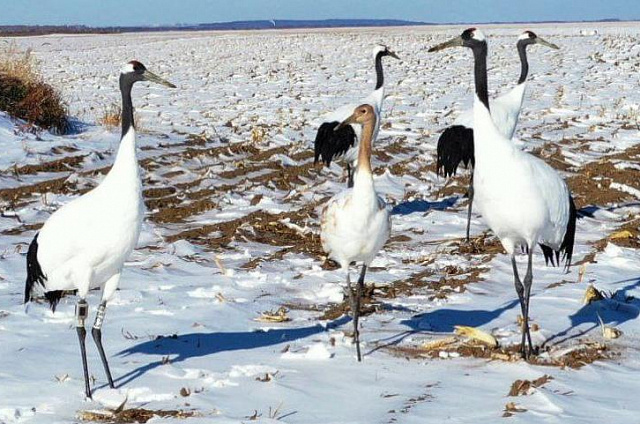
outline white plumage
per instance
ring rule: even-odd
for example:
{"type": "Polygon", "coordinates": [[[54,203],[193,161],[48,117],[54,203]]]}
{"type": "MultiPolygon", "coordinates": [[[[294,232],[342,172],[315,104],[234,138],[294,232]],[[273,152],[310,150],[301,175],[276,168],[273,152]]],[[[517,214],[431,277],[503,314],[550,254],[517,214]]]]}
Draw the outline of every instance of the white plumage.
{"type": "MultiPolygon", "coordinates": [[[[540,44],[555,49],[559,49],[556,45],[548,42],[530,31],[524,31],[518,39],[517,48],[520,57],[521,71],[517,86],[507,93],[491,101],[491,117],[498,131],[508,139],[512,139],[517,125],[524,98],[529,67],[526,50],[529,45],[540,44]]],[[[474,121],[473,108],[465,111],[454,121],[454,125],[446,129],[439,138],[437,148],[437,171],[446,177],[455,175],[460,163],[473,168],[475,161],[473,135],[474,121]]],[[[467,240],[469,240],[471,213],[474,199],[473,182],[473,169],[472,171],[469,188],[469,198],[466,233],[467,240]]],[[[429,51],[436,51],[436,46],[429,51]]]]}
{"type": "Polygon", "coordinates": [[[520,246],[534,248],[538,244],[543,244],[555,250],[559,250],[565,235],[569,218],[570,192],[565,182],[553,168],[540,159],[520,150],[497,129],[484,105],[476,98],[474,108],[475,125],[476,166],[474,172],[474,187],[476,204],[480,213],[494,233],[499,237],[508,254],[513,255],[520,246]]]}
{"type": "Polygon", "coordinates": [[[96,313],[92,334],[100,355],[110,387],[115,388],[101,340],[101,330],[105,317],[106,305],[118,287],[124,262],[135,247],[139,237],[143,216],[142,188],[136,152],[134,119],[131,90],[136,81],[151,81],[171,87],[175,86],[150,72],[139,62],[131,61],[122,68],[119,82],[122,96],[122,136],[114,164],[102,182],[94,189],[60,208],[46,221],[41,230],[34,238],[27,254],[27,278],[25,286],[25,302],[31,301],[39,287],[43,289],[53,312],[64,291],[76,290],[79,298],[76,308],[76,328],[80,345],[86,396],[91,397],[85,345],[85,321],[88,315],[88,305],[85,299],[90,289],[102,287],[102,299],[96,313]]]}
{"type": "MultiPolygon", "coordinates": [[[[522,107],[527,83],[525,82],[518,84],[508,92],[490,101],[491,116],[497,130],[506,138],[512,139],[515,132],[522,107]]],[[[466,110],[459,115],[454,122],[454,125],[461,125],[467,128],[474,129],[474,108],[466,110]]]]}
{"type": "Polygon", "coordinates": [[[567,268],[570,266],[575,235],[576,211],[571,194],[565,182],[555,170],[543,161],[518,149],[498,128],[489,110],[487,79],[487,44],[483,33],[473,27],[464,31],[462,35],[430,49],[434,51],[449,47],[461,46],[470,48],[474,55],[474,67],[476,96],[473,109],[474,127],[475,164],[473,182],[473,189],[478,209],[511,258],[514,275],[514,281],[524,319],[522,335],[521,352],[525,358],[534,351],[529,329],[529,299],[533,280],[532,267],[532,254],[539,244],[547,262],[554,264],[554,256],[559,265],[561,252],[567,268]],[[528,253],[527,269],[524,280],[519,279],[515,255],[521,248],[528,253]],[[524,347],[528,341],[529,349],[524,347]]]}
{"type": "Polygon", "coordinates": [[[389,212],[384,201],[376,192],[370,165],[371,145],[374,138],[377,116],[371,105],[360,105],[341,125],[354,123],[362,126],[362,138],[358,155],[358,166],[353,185],[335,196],[329,201],[322,214],[321,231],[321,243],[330,258],[336,261],[346,274],[347,288],[350,299],[354,325],[354,334],[357,350],[357,358],[361,361],[358,324],[359,311],[366,270],[379,250],[384,246],[389,236],[391,225],[389,212]],[[349,271],[350,262],[362,262],[362,268],[355,297],[352,292],[349,271]]]}
{"type": "Polygon", "coordinates": [[[335,260],[343,269],[347,269],[351,262],[361,262],[368,266],[388,239],[390,227],[389,214],[384,201],[376,192],[371,175],[362,174],[354,176],[354,188],[348,188],[335,196],[329,201],[323,214],[321,236],[321,240],[323,248],[331,259],[335,260]]]}
{"type": "Polygon", "coordinates": [[[132,126],[121,141],[113,167],[99,186],[60,208],[46,222],[38,235],[38,261],[47,278],[46,291],[65,290],[78,290],[78,296],[84,299],[91,288],[105,287],[102,297],[104,301],[108,301],[117,287],[119,278],[124,262],[136,245],[139,236],[143,215],[142,189],[135,148],[135,131],[132,126]]]}

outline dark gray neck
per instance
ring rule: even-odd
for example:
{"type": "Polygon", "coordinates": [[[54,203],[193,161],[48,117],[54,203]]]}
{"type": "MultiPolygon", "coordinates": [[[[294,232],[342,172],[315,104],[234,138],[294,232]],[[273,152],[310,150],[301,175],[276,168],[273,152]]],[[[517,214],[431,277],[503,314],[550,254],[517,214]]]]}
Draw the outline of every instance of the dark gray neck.
{"type": "Polygon", "coordinates": [[[472,48],[474,59],[474,68],[475,90],[476,94],[482,103],[486,106],[487,110],[490,110],[489,103],[488,94],[487,71],[487,46],[486,41],[472,48]]]}
{"type": "Polygon", "coordinates": [[[517,84],[521,84],[526,81],[528,74],[529,70],[529,66],[528,62],[526,49],[528,44],[521,40],[517,44],[518,51],[521,63],[521,73],[517,84]]]}
{"type": "Polygon", "coordinates": [[[384,52],[380,51],[382,52],[378,52],[375,58],[375,66],[377,78],[376,84],[375,88],[376,90],[382,87],[384,83],[384,79],[382,63],[382,57],[384,56],[384,52]]]}
{"type": "Polygon", "coordinates": [[[121,134],[123,138],[131,128],[135,128],[134,123],[134,117],[132,101],[131,97],[131,93],[133,82],[128,79],[125,75],[120,75],[120,89],[122,97],[122,101],[121,120],[122,132],[121,134]]]}

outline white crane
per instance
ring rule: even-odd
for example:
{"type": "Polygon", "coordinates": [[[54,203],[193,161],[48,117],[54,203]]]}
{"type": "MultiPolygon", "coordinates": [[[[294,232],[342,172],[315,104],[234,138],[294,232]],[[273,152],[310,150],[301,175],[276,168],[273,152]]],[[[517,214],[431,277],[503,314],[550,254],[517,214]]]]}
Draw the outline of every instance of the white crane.
{"type": "MultiPolygon", "coordinates": [[[[456,174],[458,166],[463,163],[466,169],[471,164],[471,172],[468,193],[469,198],[466,233],[466,240],[469,242],[470,224],[474,194],[473,187],[474,150],[473,133],[473,109],[468,109],[457,118],[452,126],[446,128],[439,138],[437,146],[437,172],[445,177],[449,177],[456,174]]],[[[536,43],[553,49],[559,49],[558,46],[539,37],[533,31],[525,31],[518,37],[517,46],[521,64],[521,72],[516,86],[507,93],[491,101],[491,116],[501,134],[509,139],[513,137],[518,121],[523,102],[529,68],[527,56],[527,47],[536,43]]]]}
{"type": "MultiPolygon", "coordinates": [[[[359,150],[358,145],[361,135],[360,127],[356,125],[348,125],[335,130],[340,123],[350,116],[357,104],[348,104],[326,115],[323,122],[318,129],[314,143],[314,164],[321,160],[329,167],[332,160],[343,158],[346,163],[348,175],[348,188],[353,186],[352,168],[355,169],[359,150]]],[[[374,91],[360,102],[372,106],[376,115],[376,124],[373,139],[377,137],[384,96],[384,77],[382,63],[382,58],[388,56],[399,59],[397,55],[387,47],[383,45],[377,45],[373,51],[376,74],[376,85],[374,91]]]]}
{"type": "Polygon", "coordinates": [[[63,291],[76,290],[79,298],[76,307],[76,328],[79,340],[84,374],[86,396],[91,398],[85,346],[85,321],[88,316],[87,294],[90,289],[102,287],[102,299],[97,311],[92,334],[100,355],[110,387],[114,386],[101,339],[101,330],[105,315],[106,305],[118,287],[124,263],[138,241],[144,210],[141,179],[136,154],[134,118],[131,92],[133,84],[139,81],[150,81],[174,88],[175,86],[147,70],[141,62],[131,61],[122,68],[119,83],[122,99],[122,134],[119,148],[113,166],[100,185],[82,196],[65,205],[52,214],[30,244],[27,255],[27,277],[25,287],[25,303],[33,299],[41,288],[54,313],[63,291]]]}
{"type": "Polygon", "coordinates": [[[555,170],[539,158],[521,151],[499,130],[490,113],[487,82],[487,43],[482,31],[471,27],[454,39],[433,47],[432,51],[458,46],[470,48],[473,52],[475,81],[474,122],[475,163],[473,184],[476,198],[477,207],[491,229],[499,238],[504,248],[511,257],[516,291],[520,301],[523,320],[521,354],[526,359],[534,350],[529,329],[529,304],[532,281],[532,256],[537,244],[541,246],[547,264],[558,265],[563,261],[568,272],[570,266],[574,243],[576,224],[576,210],[570,191],[565,182],[555,170]],[[527,270],[523,281],[519,278],[515,255],[518,249],[526,250],[528,257],[527,270]],[[528,344],[528,351],[525,347],[525,337],[528,344]]]}
{"type": "Polygon", "coordinates": [[[363,293],[365,275],[367,268],[388,239],[391,227],[390,216],[383,199],[376,194],[371,166],[372,143],[375,137],[378,116],[373,106],[364,104],[355,108],[351,116],[338,125],[336,132],[348,125],[361,125],[362,129],[357,158],[357,165],[353,186],[337,194],[329,201],[322,214],[321,227],[321,240],[323,248],[331,259],[335,260],[346,274],[347,291],[350,300],[358,362],[361,358],[358,324],[361,298],[363,293]],[[349,267],[353,261],[363,263],[355,294],[353,293],[350,280],[349,267]]]}

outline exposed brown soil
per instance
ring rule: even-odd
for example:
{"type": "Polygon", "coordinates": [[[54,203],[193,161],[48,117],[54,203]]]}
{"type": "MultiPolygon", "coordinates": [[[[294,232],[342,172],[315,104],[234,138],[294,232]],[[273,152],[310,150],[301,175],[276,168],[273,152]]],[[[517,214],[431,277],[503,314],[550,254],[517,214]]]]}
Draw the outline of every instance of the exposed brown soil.
{"type": "Polygon", "coordinates": [[[531,150],[530,153],[538,157],[543,160],[551,166],[556,169],[563,171],[569,171],[573,166],[566,162],[564,155],[562,153],[562,147],[555,143],[545,143],[545,144],[537,148],[531,150]]]}
{"type": "MultiPolygon", "coordinates": [[[[415,346],[385,346],[384,348],[394,354],[408,359],[421,358],[440,359],[440,352],[444,351],[449,353],[454,352],[460,357],[485,359],[512,362],[522,361],[519,351],[519,345],[505,347],[491,348],[484,344],[468,341],[455,343],[442,348],[428,350],[415,346]]],[[[555,367],[577,369],[596,361],[610,359],[620,355],[602,343],[584,340],[574,349],[563,355],[554,356],[552,351],[550,358],[544,358],[540,355],[534,356],[527,360],[530,364],[555,367]]]]}
{"type": "Polygon", "coordinates": [[[590,163],[581,168],[579,173],[568,178],[567,182],[574,196],[575,203],[578,209],[591,204],[598,205],[605,205],[619,203],[631,197],[629,194],[610,187],[612,181],[629,185],[633,187],[637,185],[637,178],[634,179],[630,170],[618,170],[610,161],[597,161],[599,162],[590,163]]]}
{"type": "Polygon", "coordinates": [[[120,411],[78,411],[78,419],[87,422],[94,422],[114,424],[146,423],[154,417],[167,418],[174,418],[185,419],[199,415],[194,411],[172,410],[150,410],[142,408],[133,408],[120,411]]]}
{"type": "Polygon", "coordinates": [[[51,193],[69,193],[74,192],[75,185],[68,182],[66,177],[62,177],[33,184],[20,186],[13,188],[8,188],[0,189],[0,200],[11,203],[15,203],[34,194],[51,193]]]}
{"type": "Polygon", "coordinates": [[[488,232],[486,232],[474,237],[470,237],[469,243],[464,240],[458,240],[453,242],[454,250],[450,253],[455,254],[482,255],[492,255],[492,256],[505,253],[504,249],[499,239],[488,232]]]}
{"type": "Polygon", "coordinates": [[[516,380],[512,385],[507,395],[512,397],[521,396],[529,394],[531,390],[543,386],[554,378],[546,374],[541,377],[537,379],[531,380],[516,380]]]}
{"type": "Polygon", "coordinates": [[[86,155],[78,155],[76,156],[68,156],[52,161],[36,164],[26,165],[18,167],[15,167],[11,170],[17,175],[33,175],[42,172],[49,172],[53,173],[58,172],[66,172],[73,171],[81,165],[86,157],[86,155]]]}

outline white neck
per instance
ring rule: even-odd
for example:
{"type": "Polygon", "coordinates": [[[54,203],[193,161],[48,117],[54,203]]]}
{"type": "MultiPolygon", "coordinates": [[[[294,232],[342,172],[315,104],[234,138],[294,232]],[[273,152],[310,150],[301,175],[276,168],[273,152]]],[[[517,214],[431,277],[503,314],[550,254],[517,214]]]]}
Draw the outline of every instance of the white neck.
{"type": "Polygon", "coordinates": [[[382,109],[382,107],[384,99],[385,89],[383,85],[382,87],[378,89],[373,91],[368,97],[367,100],[374,106],[375,106],[378,112],[382,109]]]}
{"type": "Polygon", "coordinates": [[[117,186],[121,189],[125,189],[129,187],[141,187],[140,174],[136,152],[136,137],[134,128],[130,127],[129,131],[122,137],[116,157],[112,168],[105,179],[102,185],[106,184],[108,185],[113,184],[117,186]]]}
{"type": "Polygon", "coordinates": [[[476,168],[491,164],[501,160],[507,152],[515,148],[513,143],[498,130],[487,108],[476,95],[475,98],[473,111],[474,121],[474,154],[476,158],[476,168]]]}
{"type": "Polygon", "coordinates": [[[372,174],[370,171],[366,171],[357,171],[354,176],[353,196],[363,203],[366,202],[371,201],[377,197],[372,174]]]}

